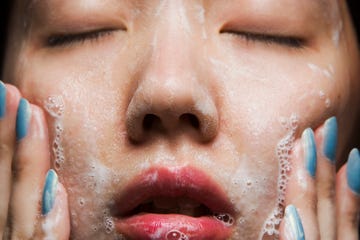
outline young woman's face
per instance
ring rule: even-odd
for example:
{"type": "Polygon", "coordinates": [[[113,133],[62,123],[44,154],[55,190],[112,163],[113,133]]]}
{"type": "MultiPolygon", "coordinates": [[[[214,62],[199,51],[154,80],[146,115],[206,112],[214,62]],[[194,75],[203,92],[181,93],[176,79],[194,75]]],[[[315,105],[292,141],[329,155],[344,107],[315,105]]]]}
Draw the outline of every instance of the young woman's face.
{"type": "Polygon", "coordinates": [[[351,130],[355,123],[356,92],[359,87],[355,40],[349,22],[344,1],[296,0],[191,1],[169,0],[154,1],[96,0],[58,0],[20,1],[16,3],[5,67],[5,80],[17,85],[25,98],[46,109],[52,149],[52,162],[68,192],[71,211],[72,239],[113,238],[128,230],[130,222],[123,221],[124,217],[133,216],[131,223],[139,223],[141,228],[150,227],[156,216],[140,212],[172,213],[177,215],[158,215],[162,225],[155,228],[160,235],[165,231],[176,234],[178,229],[192,227],[199,238],[207,231],[220,237],[238,239],[255,239],[272,228],[264,228],[279,207],[281,168],[279,162],[288,160],[292,143],[306,127],[317,128],[328,117],[336,115],[339,123],[339,156],[344,153],[349,143],[351,130]],[[219,227],[217,218],[210,218],[201,223],[200,215],[213,215],[230,219],[219,227]],[[182,215],[197,216],[190,220],[182,215]],[[197,228],[202,224],[205,230],[197,228]]]}

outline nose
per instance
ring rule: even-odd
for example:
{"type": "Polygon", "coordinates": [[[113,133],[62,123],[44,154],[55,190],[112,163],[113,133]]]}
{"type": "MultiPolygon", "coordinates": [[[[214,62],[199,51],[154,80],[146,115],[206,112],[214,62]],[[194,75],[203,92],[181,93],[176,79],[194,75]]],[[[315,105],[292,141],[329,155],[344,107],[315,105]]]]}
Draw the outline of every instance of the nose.
{"type": "Polygon", "coordinates": [[[165,84],[164,81],[152,81],[144,82],[139,87],[132,98],[127,111],[126,122],[128,136],[133,141],[138,142],[142,142],[152,137],[158,136],[173,137],[183,134],[187,134],[196,140],[204,142],[210,141],[217,135],[218,129],[218,116],[216,108],[214,104],[206,91],[199,86],[190,85],[177,79],[169,78],[165,84]]]}
{"type": "Polygon", "coordinates": [[[193,49],[190,43],[184,43],[185,39],[180,36],[174,36],[162,36],[162,41],[158,43],[158,47],[154,47],[149,57],[146,62],[146,67],[142,66],[144,70],[137,74],[137,84],[133,91],[126,114],[126,126],[128,137],[135,142],[143,142],[156,137],[173,138],[177,136],[186,134],[197,141],[204,142],[208,142],[215,138],[218,132],[219,124],[219,119],[214,91],[211,91],[211,84],[203,70],[198,63],[196,53],[196,49],[193,49]],[[180,52],[178,48],[181,45],[185,47],[180,52]]]}

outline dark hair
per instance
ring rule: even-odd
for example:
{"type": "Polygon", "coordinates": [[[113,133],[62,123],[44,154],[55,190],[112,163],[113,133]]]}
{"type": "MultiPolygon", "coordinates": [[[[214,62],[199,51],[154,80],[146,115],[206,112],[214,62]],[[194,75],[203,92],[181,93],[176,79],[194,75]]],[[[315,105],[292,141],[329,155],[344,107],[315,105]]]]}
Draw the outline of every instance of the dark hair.
{"type": "Polygon", "coordinates": [[[359,4],[358,0],[348,0],[348,7],[350,11],[350,13],[352,17],[353,22],[356,32],[358,41],[360,44],[360,11],[359,4]]]}
{"type": "MultiPolygon", "coordinates": [[[[2,71],[4,58],[5,48],[6,39],[8,23],[11,11],[12,3],[15,1],[11,0],[0,0],[1,1],[0,10],[0,77],[2,77],[2,71]]],[[[356,2],[359,0],[348,0],[347,2],[351,14],[358,38],[358,42],[360,42],[360,11],[359,4],[356,2]]]]}
{"type": "Polygon", "coordinates": [[[0,77],[2,77],[2,73],[3,65],[5,50],[5,45],[7,37],[7,29],[10,15],[12,2],[14,1],[10,0],[3,0],[2,2],[1,0],[0,11],[0,77]]]}

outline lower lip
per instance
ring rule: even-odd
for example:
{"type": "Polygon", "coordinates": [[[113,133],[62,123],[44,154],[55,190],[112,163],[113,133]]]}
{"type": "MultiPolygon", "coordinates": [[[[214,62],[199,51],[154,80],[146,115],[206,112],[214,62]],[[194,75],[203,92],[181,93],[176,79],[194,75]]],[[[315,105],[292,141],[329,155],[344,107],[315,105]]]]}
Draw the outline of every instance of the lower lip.
{"type": "Polygon", "coordinates": [[[131,239],[149,239],[154,240],[158,239],[171,240],[187,240],[214,239],[212,240],[228,239],[231,234],[231,226],[229,226],[223,222],[216,219],[215,217],[207,216],[196,218],[184,215],[174,214],[140,214],[124,219],[120,219],[116,221],[116,229],[118,232],[131,239]]]}

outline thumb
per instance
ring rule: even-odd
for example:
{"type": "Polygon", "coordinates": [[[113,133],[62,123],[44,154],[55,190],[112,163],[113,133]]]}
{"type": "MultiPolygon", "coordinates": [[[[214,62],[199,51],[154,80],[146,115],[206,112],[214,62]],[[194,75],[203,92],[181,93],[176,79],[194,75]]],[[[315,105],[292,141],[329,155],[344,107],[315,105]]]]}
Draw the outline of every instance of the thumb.
{"type": "Polygon", "coordinates": [[[70,235],[70,223],[68,203],[67,194],[65,189],[62,184],[58,182],[58,177],[54,170],[49,170],[47,175],[43,193],[42,206],[42,210],[43,218],[41,226],[42,233],[45,240],[55,239],[60,240],[68,240],[70,235]]]}

